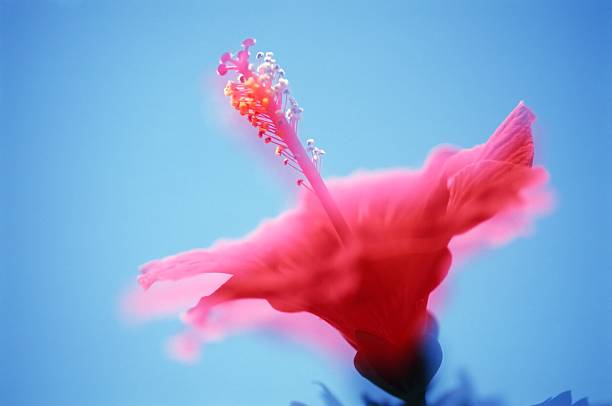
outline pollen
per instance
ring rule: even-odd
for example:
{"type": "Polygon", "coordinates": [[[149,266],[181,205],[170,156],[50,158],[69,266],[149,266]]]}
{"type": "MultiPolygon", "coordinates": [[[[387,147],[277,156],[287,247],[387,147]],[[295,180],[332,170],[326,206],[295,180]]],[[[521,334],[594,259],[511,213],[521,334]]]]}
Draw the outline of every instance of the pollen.
{"type": "Polygon", "coordinates": [[[248,112],[249,106],[246,102],[241,102],[239,103],[239,107],[238,109],[241,115],[245,115],[248,112]]]}
{"type": "Polygon", "coordinates": [[[222,53],[217,70],[218,75],[224,76],[234,70],[236,78],[228,81],[224,89],[224,95],[230,98],[230,105],[248,119],[249,123],[258,130],[258,137],[263,139],[266,144],[274,141],[277,147],[274,153],[278,156],[284,154],[294,158],[284,142],[286,134],[281,133],[277,127],[286,121],[278,119],[285,118],[287,123],[295,130],[303,110],[299,107],[294,97],[290,94],[289,83],[285,76],[285,72],[277,62],[272,52],[257,52],[258,66],[249,63],[250,53],[249,49],[255,44],[255,39],[245,39],[242,44],[242,49],[235,54],[228,52],[222,53]],[[268,137],[263,136],[268,133],[268,137]]]}

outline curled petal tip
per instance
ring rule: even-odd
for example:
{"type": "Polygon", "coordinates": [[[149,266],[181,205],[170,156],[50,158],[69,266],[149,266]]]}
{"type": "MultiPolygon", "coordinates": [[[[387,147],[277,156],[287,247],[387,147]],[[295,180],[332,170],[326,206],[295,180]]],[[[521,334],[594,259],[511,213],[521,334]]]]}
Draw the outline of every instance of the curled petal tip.
{"type": "Polygon", "coordinates": [[[137,279],[141,287],[146,290],[150,288],[158,279],[155,273],[154,268],[160,262],[157,260],[153,260],[141,266],[139,270],[140,274],[137,279]]]}
{"type": "Polygon", "coordinates": [[[536,117],[534,113],[531,110],[525,103],[522,99],[516,107],[515,110],[516,111],[523,115],[529,124],[535,121],[536,117]]]}
{"type": "Polygon", "coordinates": [[[144,274],[139,275],[137,279],[139,284],[144,290],[148,290],[152,285],[153,281],[147,274],[143,273],[144,274]]]}

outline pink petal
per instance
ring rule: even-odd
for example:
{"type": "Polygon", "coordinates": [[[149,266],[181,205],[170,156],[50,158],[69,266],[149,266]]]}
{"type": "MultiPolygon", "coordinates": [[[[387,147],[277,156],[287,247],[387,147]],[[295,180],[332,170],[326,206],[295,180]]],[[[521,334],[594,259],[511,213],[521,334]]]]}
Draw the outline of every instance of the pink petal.
{"type": "Polygon", "coordinates": [[[360,351],[369,351],[376,357],[372,342],[391,342],[400,351],[409,351],[423,324],[429,295],[445,276],[450,266],[449,242],[455,252],[466,252],[484,245],[506,242],[527,229],[535,215],[542,213],[549,196],[543,186],[547,175],[543,168],[532,168],[533,146],[530,127],[535,116],[520,102],[486,143],[466,150],[445,147],[434,150],[421,171],[395,170],[361,173],[328,182],[330,192],[351,229],[351,240],[341,243],[325,212],[313,194],[303,193],[296,208],[265,222],[252,233],[239,241],[219,243],[210,248],[191,251],[148,263],[143,267],[140,282],[145,288],[162,281],[176,281],[216,273],[232,275],[215,289],[202,290],[198,304],[187,312],[185,320],[196,328],[198,341],[206,342],[230,333],[262,326],[286,332],[299,332],[300,337],[325,337],[317,326],[295,314],[288,315],[277,312],[309,312],[317,315],[336,328],[348,342],[360,351]],[[264,301],[252,302],[244,299],[266,299],[275,311],[264,301]],[[359,339],[368,336],[375,340],[359,339]]]}
{"type": "Polygon", "coordinates": [[[136,287],[132,288],[123,298],[121,312],[131,320],[142,320],[178,314],[185,311],[196,303],[200,297],[208,295],[213,292],[227,280],[230,276],[223,274],[203,274],[187,279],[174,282],[165,282],[159,283],[146,290],[136,287]]]}

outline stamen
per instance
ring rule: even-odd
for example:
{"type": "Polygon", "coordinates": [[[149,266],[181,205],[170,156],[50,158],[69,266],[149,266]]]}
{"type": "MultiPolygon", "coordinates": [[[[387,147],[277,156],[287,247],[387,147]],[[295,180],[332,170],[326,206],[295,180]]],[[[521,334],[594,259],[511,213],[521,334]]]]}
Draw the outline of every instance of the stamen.
{"type": "Polygon", "coordinates": [[[323,149],[316,147],[314,139],[311,138],[307,140],[307,150],[311,157],[311,160],[316,168],[320,173],[322,164],[322,159],[326,152],[323,149]]]}
{"type": "Polygon", "coordinates": [[[303,179],[298,179],[297,182],[296,182],[299,187],[303,187],[307,189],[312,192],[314,192],[313,191],[310,186],[308,186],[303,179]]]}
{"type": "Polygon", "coordinates": [[[308,182],[307,186],[302,178],[298,182],[298,186],[304,186],[315,193],[327,213],[342,241],[349,237],[350,231],[347,224],[328,191],[319,173],[324,150],[316,147],[313,138],[307,141],[307,153],[299,140],[297,133],[298,124],[304,111],[291,94],[285,71],[279,66],[272,52],[258,52],[255,57],[261,63],[255,68],[249,62],[249,48],[255,44],[255,39],[247,38],[242,43],[242,50],[238,51],[235,56],[227,52],[222,55],[217,70],[218,74],[223,76],[233,70],[237,72],[236,81],[228,81],[223,93],[230,98],[231,105],[242,115],[246,116],[250,123],[258,129],[258,136],[266,144],[276,144],[275,155],[283,157],[283,165],[291,167],[304,174],[308,182]]]}

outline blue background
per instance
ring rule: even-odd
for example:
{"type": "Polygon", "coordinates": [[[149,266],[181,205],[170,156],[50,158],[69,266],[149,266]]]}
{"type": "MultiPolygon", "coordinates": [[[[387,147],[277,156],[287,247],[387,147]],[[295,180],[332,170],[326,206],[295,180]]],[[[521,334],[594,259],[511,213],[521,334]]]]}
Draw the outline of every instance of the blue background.
{"type": "Polygon", "coordinates": [[[351,365],[338,366],[293,344],[280,344],[259,334],[241,336],[207,347],[201,362],[191,366],[174,363],[163,354],[163,341],[182,327],[177,320],[133,327],[118,317],[118,296],[134,279],[138,266],[150,259],[212,243],[217,237],[238,237],[287,206],[292,190],[261,160],[261,154],[241,146],[217,103],[223,84],[210,79],[222,51],[237,49],[241,39],[253,35],[262,49],[275,51],[306,114],[301,129],[327,149],[325,175],[348,175],[352,170],[421,165],[429,149],[442,142],[468,146],[484,141],[521,98],[538,114],[538,161],[549,168],[558,203],[555,213],[538,222],[535,235],[479,257],[447,279],[449,295],[445,312],[439,315],[445,358],[437,379],[437,392],[456,385],[460,370],[468,372],[479,394],[499,396],[512,406],[534,403],[567,389],[596,400],[612,400],[612,299],[610,193],[612,9],[609,1],[360,2],[124,1],[0,1],[2,232],[0,405],[286,405],[295,398],[312,406],[320,404],[313,380],[324,381],[348,405],[357,404],[358,390],[370,387],[353,372],[351,365]]]}

